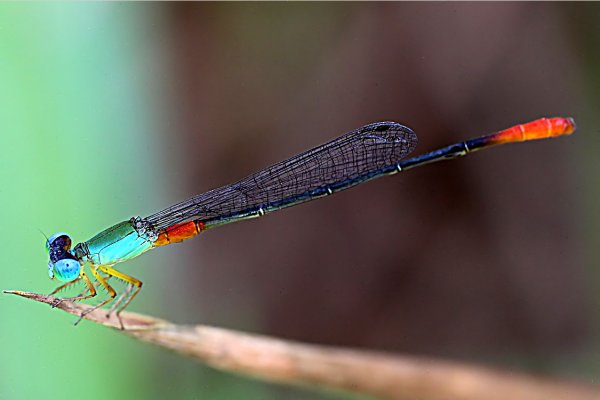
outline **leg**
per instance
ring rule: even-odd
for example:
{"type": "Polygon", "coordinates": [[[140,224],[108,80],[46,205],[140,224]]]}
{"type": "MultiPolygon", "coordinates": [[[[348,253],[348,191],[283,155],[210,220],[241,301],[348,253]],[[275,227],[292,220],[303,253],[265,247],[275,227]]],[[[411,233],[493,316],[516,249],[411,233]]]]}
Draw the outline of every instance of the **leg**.
{"type": "Polygon", "coordinates": [[[51,296],[61,291],[71,285],[72,285],[77,282],[82,278],[80,277],[79,277],[74,280],[61,285],[54,290],[48,295],[51,296]]]}
{"type": "MultiPolygon", "coordinates": [[[[112,268],[107,266],[99,266],[99,269],[110,277],[110,275],[127,283],[131,286],[135,286],[136,288],[130,296],[123,302],[124,304],[116,311],[116,315],[119,320],[121,324],[121,328],[124,329],[124,327],[122,323],[119,315],[128,305],[139,292],[142,286],[142,282],[139,280],[112,268]]],[[[121,298],[119,302],[123,301],[121,298]]]]}
{"type": "Polygon", "coordinates": [[[133,287],[133,285],[128,284],[126,290],[122,292],[115,302],[113,304],[107,314],[107,318],[109,317],[111,313],[113,313],[126,297],[130,294],[133,287]]]}
{"type": "Polygon", "coordinates": [[[91,271],[94,276],[98,282],[100,284],[106,289],[110,297],[105,300],[101,302],[97,305],[81,313],[79,319],[75,323],[76,326],[86,315],[95,310],[103,306],[114,299],[116,296],[116,292],[97,271],[98,267],[95,266],[91,267],[91,271]]]}
{"type": "MultiPolygon", "coordinates": [[[[96,281],[93,283],[95,288],[97,288],[101,286],[101,283],[98,281],[96,281]]],[[[85,293],[86,293],[88,289],[87,290],[87,286],[83,291],[80,292],[79,296],[81,296],[85,293]]]]}
{"type": "MultiPolygon", "coordinates": [[[[87,291],[82,292],[82,294],[74,297],[57,299],[57,301],[52,304],[53,308],[58,306],[63,301],[67,300],[68,301],[75,301],[84,300],[90,298],[95,297],[97,293],[95,288],[86,274],[82,270],[80,277],[71,282],[67,282],[70,284],[79,280],[79,279],[83,279],[87,287],[87,291]],[[84,295],[83,293],[89,293],[88,295],[84,295]]],[[[65,284],[58,288],[59,289],[69,286],[65,284]]]]}

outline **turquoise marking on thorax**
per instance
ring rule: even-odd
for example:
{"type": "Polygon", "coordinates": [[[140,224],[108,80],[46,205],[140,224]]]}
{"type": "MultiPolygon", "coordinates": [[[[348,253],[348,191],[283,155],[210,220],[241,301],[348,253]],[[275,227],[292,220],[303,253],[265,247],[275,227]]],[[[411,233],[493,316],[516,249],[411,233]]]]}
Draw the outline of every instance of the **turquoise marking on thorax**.
{"type": "Polygon", "coordinates": [[[136,257],[148,250],[152,247],[152,242],[145,238],[140,236],[136,230],[132,227],[130,221],[123,221],[101,232],[85,243],[89,252],[85,260],[97,265],[110,265],[136,257]]]}

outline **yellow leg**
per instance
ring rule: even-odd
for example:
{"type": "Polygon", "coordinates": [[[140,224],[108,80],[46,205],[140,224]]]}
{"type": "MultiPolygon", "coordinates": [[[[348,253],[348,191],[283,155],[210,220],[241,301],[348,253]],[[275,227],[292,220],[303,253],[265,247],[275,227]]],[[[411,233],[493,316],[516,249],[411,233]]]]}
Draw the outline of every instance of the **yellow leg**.
{"type": "Polygon", "coordinates": [[[114,277],[123,281],[132,286],[136,287],[132,294],[124,301],[120,299],[119,302],[123,301],[124,304],[116,311],[116,315],[119,320],[121,324],[121,328],[125,329],[119,316],[120,314],[128,305],[139,292],[142,286],[142,282],[139,280],[112,268],[107,266],[99,266],[98,268],[103,272],[109,276],[114,276],[114,277]]]}
{"type": "MultiPolygon", "coordinates": [[[[93,283],[95,288],[100,288],[98,287],[102,286],[100,282],[98,281],[94,282],[93,283]]],[[[88,290],[86,286],[86,289],[85,289],[79,294],[80,296],[84,294],[88,290]]]]}
{"type": "MultiPolygon", "coordinates": [[[[67,300],[68,301],[78,301],[88,299],[96,296],[97,293],[95,287],[85,273],[85,272],[81,271],[80,277],[73,281],[74,282],[79,279],[83,279],[87,287],[87,291],[82,293],[90,292],[88,295],[79,295],[74,297],[57,299],[52,305],[53,308],[58,306],[63,301],[67,300]]],[[[64,288],[69,285],[63,285],[57,289],[64,288]]],[[[73,282],[68,282],[71,283],[73,282]]]]}
{"type": "MultiPolygon", "coordinates": [[[[101,286],[100,281],[96,281],[95,283],[94,281],[94,286],[96,289],[100,287],[101,286]]],[[[83,295],[88,290],[87,287],[86,288],[82,290],[79,294],[79,296],[83,295]]],[[[55,290],[55,291],[62,290],[62,286],[55,290]]],[[[73,283],[77,282],[78,278],[77,279],[73,281],[73,283]]],[[[53,291],[52,293],[54,293],[53,291]]],[[[51,294],[50,296],[52,296],[51,294]]]]}
{"type": "Polygon", "coordinates": [[[92,265],[91,271],[95,278],[108,292],[110,297],[91,308],[81,313],[79,319],[75,323],[76,326],[86,315],[95,310],[102,307],[106,304],[115,299],[116,295],[116,292],[97,271],[98,267],[92,265]]]}

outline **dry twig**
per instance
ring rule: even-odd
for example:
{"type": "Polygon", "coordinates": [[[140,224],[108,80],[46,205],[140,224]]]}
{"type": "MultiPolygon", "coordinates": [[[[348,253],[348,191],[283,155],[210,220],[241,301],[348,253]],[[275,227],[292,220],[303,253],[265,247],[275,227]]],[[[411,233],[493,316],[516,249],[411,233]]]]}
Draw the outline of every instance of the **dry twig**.
{"type": "MultiPolygon", "coordinates": [[[[380,354],[374,352],[310,345],[201,325],[187,326],[176,325],[164,320],[133,313],[122,313],[121,318],[126,330],[121,331],[119,321],[114,317],[106,318],[106,311],[96,310],[86,315],[86,319],[118,330],[134,338],[160,346],[197,359],[213,367],[252,376],[268,381],[308,386],[316,386],[353,392],[387,399],[410,400],[504,400],[508,399],[529,400],[600,400],[600,388],[568,381],[530,376],[525,374],[501,371],[460,363],[413,357],[380,354]]],[[[57,307],[76,316],[89,309],[88,305],[64,301],[57,307]]],[[[4,291],[40,302],[52,304],[56,301],[54,297],[19,291],[4,291]]]]}

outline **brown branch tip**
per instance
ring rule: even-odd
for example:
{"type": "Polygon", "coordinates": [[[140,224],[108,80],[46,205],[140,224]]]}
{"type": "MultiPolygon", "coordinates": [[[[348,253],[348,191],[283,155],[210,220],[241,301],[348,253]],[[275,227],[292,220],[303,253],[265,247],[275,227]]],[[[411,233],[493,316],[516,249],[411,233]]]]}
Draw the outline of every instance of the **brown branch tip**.
{"type": "Polygon", "coordinates": [[[77,316],[89,311],[84,318],[102,325],[116,329],[139,340],[157,345],[196,359],[218,369],[249,375],[266,381],[332,389],[373,396],[384,399],[411,400],[504,400],[508,399],[529,400],[600,400],[600,388],[586,384],[557,379],[538,377],[511,371],[506,372],[462,363],[323,346],[311,345],[202,325],[188,326],[175,324],[149,316],[124,311],[119,319],[113,315],[107,316],[106,310],[98,309],[89,312],[93,306],[58,299],[51,296],[22,291],[4,290],[5,294],[12,294],[50,305],[77,316]]]}

